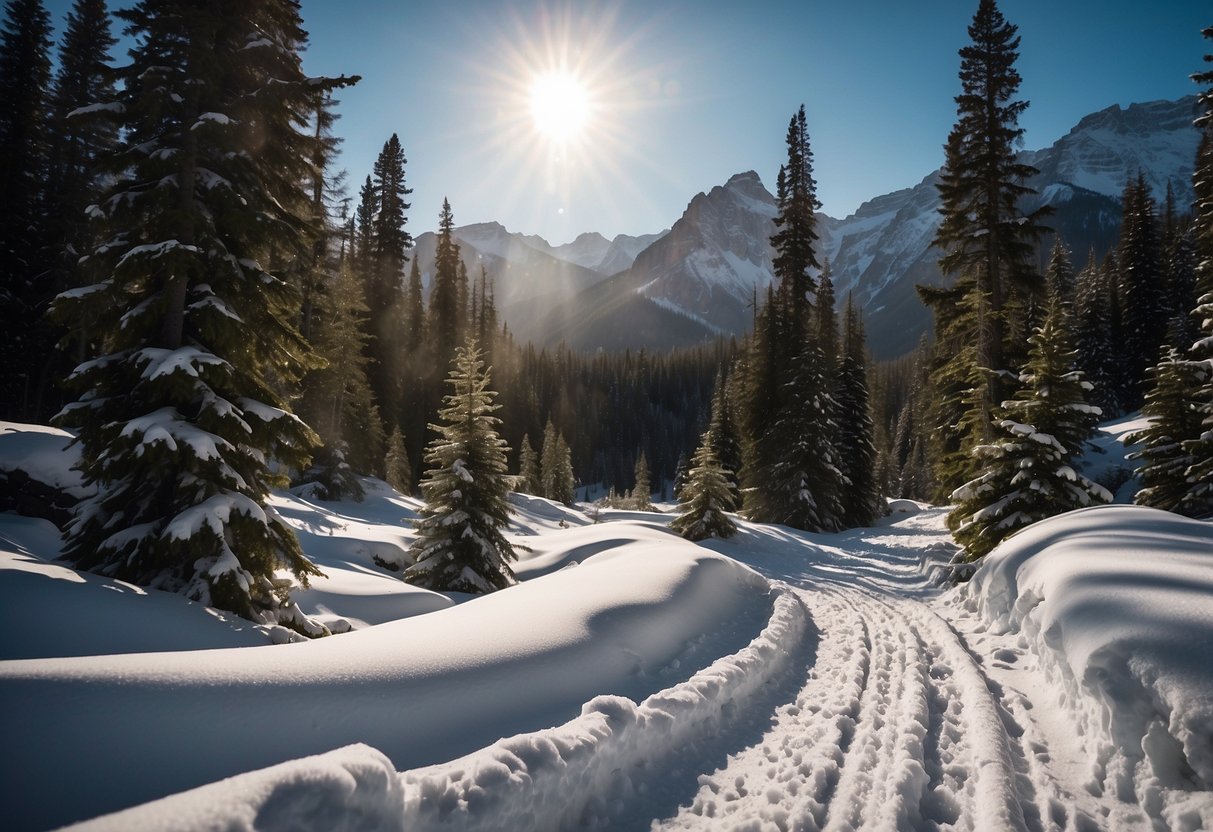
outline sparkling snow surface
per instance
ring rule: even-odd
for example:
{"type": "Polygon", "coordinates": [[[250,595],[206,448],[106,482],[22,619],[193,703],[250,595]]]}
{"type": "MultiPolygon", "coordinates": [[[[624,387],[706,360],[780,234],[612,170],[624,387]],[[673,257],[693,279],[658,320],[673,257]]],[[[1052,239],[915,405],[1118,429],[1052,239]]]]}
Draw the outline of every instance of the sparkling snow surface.
{"type": "MultiPolygon", "coordinates": [[[[305,611],[353,629],[320,641],[263,647],[275,634],[170,595],[138,589],[50,562],[60,545],[49,522],[0,514],[0,600],[6,619],[0,677],[4,748],[0,787],[6,829],[39,829],[84,819],[83,828],[119,830],[644,829],[1194,830],[1213,827],[1213,526],[1130,505],[1087,509],[1037,524],[1005,541],[965,587],[944,591],[935,582],[954,550],[940,509],[900,500],[876,527],[823,536],[741,522],[738,536],[693,546],[666,531],[669,514],[602,510],[597,516],[516,494],[510,539],[529,548],[516,566],[522,584],[483,598],[451,597],[407,587],[380,564],[405,560],[419,504],[370,479],[364,502],[318,503],[281,493],[272,502],[328,577],[295,594],[305,611]]],[[[1124,451],[1111,431],[1105,465],[1115,467],[1124,451]]]]}

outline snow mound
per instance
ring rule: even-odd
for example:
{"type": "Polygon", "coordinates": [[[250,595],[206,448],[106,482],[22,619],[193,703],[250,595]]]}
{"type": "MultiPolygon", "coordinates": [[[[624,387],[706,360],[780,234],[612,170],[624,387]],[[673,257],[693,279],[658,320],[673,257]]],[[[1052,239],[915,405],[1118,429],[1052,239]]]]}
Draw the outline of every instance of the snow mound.
{"type": "Polygon", "coordinates": [[[330,832],[402,829],[403,797],[401,783],[389,760],[380,751],[358,744],[231,778],[78,825],[79,832],[131,832],[135,830],[241,832],[256,830],[292,830],[296,832],[330,832]]]}
{"type": "Polygon", "coordinates": [[[80,460],[78,448],[67,448],[74,437],[66,431],[46,426],[5,422],[0,421],[0,471],[7,472],[18,470],[25,472],[33,480],[68,493],[77,499],[86,495],[81,474],[72,467],[80,460]]]}
{"type": "Polygon", "coordinates": [[[720,658],[685,681],[651,695],[638,704],[625,696],[599,695],[584,704],[578,716],[556,727],[510,737],[450,762],[395,774],[387,757],[362,744],[238,776],[79,825],[81,832],[160,830],[240,830],[288,828],[293,830],[374,829],[548,829],[612,825],[617,797],[643,791],[648,766],[690,742],[726,729],[729,720],[787,669],[809,629],[808,611],[789,587],[776,587],[772,612],[766,626],[746,647],[720,658]]]}
{"type": "MultiPolygon", "coordinates": [[[[1034,524],[1008,539],[986,558],[969,583],[957,592],[966,607],[981,614],[994,632],[1018,632],[1040,660],[1041,667],[1074,712],[1093,757],[1092,779],[1086,788],[1096,795],[1108,791],[1139,803],[1157,816],[1164,789],[1213,789],[1213,525],[1150,508],[1131,506],[1100,506],[1075,511],[1034,524]]],[[[1200,811],[1205,823],[1213,823],[1213,802],[1206,794],[1200,811]]]]}
{"type": "Polygon", "coordinates": [[[22,715],[5,725],[5,753],[0,761],[0,798],[7,829],[44,828],[111,812],[244,772],[359,742],[375,744],[399,770],[431,765],[463,755],[508,736],[560,724],[576,716],[584,703],[604,694],[640,700],[690,677],[697,669],[745,647],[769,622],[774,601],[768,582],[749,569],[658,530],[623,522],[596,526],[602,537],[629,541],[564,570],[453,607],[317,641],[278,646],[0,662],[0,713],[22,715]]]}

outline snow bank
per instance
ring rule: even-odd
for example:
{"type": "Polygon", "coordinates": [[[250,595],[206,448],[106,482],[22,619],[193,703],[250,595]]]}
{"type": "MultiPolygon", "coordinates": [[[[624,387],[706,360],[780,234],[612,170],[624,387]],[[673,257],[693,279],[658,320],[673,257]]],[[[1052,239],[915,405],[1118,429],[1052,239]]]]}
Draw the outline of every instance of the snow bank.
{"type": "Polygon", "coordinates": [[[67,493],[78,499],[86,495],[81,474],[71,467],[79,461],[79,448],[67,448],[74,436],[65,431],[47,426],[13,423],[0,421],[0,471],[9,472],[16,470],[24,471],[31,479],[67,493]]]}
{"type": "Polygon", "coordinates": [[[0,791],[8,830],[44,827],[95,816],[257,768],[363,741],[379,747],[399,770],[447,761],[508,736],[560,724],[576,716],[583,703],[603,694],[642,699],[683,680],[703,666],[748,644],[770,619],[773,601],[767,582],[752,571],[654,528],[621,522],[597,527],[605,537],[627,540],[568,569],[450,608],[314,642],[251,648],[0,662],[0,713],[21,717],[6,720],[0,791]]]}
{"type": "Polygon", "coordinates": [[[320,755],[297,760],[211,784],[72,827],[93,832],[132,832],[136,830],[155,830],[159,832],[203,832],[251,832],[255,830],[291,830],[295,832],[342,832],[346,830],[399,830],[403,828],[403,794],[400,781],[389,760],[381,752],[364,745],[353,745],[320,755]]]}
{"type": "MultiPolygon", "coordinates": [[[[1102,506],[1075,511],[1037,523],[1008,539],[986,558],[969,584],[957,590],[966,607],[980,613],[995,632],[1019,632],[1076,715],[1095,759],[1089,790],[1098,795],[1109,789],[1123,799],[1136,800],[1156,816],[1161,788],[1213,788],[1213,525],[1149,508],[1130,506],[1102,506]]],[[[1213,805],[1209,806],[1206,820],[1213,820],[1213,805]]]]}
{"type": "Polygon", "coordinates": [[[616,798],[644,790],[648,767],[687,743],[722,731],[731,717],[787,669],[808,629],[808,611],[789,588],[778,588],[769,623],[749,645],[638,704],[624,696],[597,696],[585,704],[577,717],[557,727],[511,737],[459,759],[396,775],[388,758],[374,749],[359,745],[243,775],[82,824],[79,832],[154,830],[246,830],[272,828],[325,832],[336,829],[550,829],[611,824],[616,798]]]}

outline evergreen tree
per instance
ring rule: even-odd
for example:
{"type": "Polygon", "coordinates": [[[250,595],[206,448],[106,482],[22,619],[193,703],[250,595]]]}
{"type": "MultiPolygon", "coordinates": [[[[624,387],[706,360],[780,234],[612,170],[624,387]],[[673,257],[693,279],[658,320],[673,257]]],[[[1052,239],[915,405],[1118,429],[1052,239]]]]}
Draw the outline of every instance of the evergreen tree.
{"type": "Polygon", "coordinates": [[[439,219],[438,237],[435,258],[435,273],[430,293],[429,336],[433,354],[441,363],[446,363],[456,346],[460,324],[459,290],[460,248],[453,236],[454,224],[453,215],[449,201],[444,199],[439,219]]]}
{"type": "Polygon", "coordinates": [[[500,420],[492,415],[500,406],[493,403],[497,394],[490,389],[491,380],[474,339],[469,339],[456,353],[447,382],[452,387],[439,414],[441,422],[430,427],[440,435],[429,444],[426,471],[421,485],[426,504],[417,527],[418,535],[410,550],[415,562],[405,570],[405,581],[431,589],[479,594],[511,586],[516,580],[508,562],[516,560],[516,552],[500,531],[509,523],[509,479],[506,469],[507,444],[495,432],[500,420]]]}
{"type": "Polygon", "coordinates": [[[746,513],[757,522],[777,523],[808,531],[835,531],[842,527],[843,509],[839,499],[842,477],[835,442],[838,427],[833,417],[838,408],[826,387],[821,354],[814,340],[809,339],[795,361],[795,371],[784,393],[786,401],[766,441],[756,444],[755,468],[760,479],[746,490],[746,513]]]}
{"type": "Polygon", "coordinates": [[[694,455],[692,465],[685,485],[677,493],[681,513],[669,524],[672,530],[689,540],[696,541],[713,537],[728,538],[736,533],[737,527],[725,513],[736,509],[734,497],[726,472],[715,455],[707,431],[694,455]]]}
{"type": "Polygon", "coordinates": [[[423,290],[419,266],[416,258],[412,258],[405,296],[405,309],[404,318],[406,330],[405,351],[411,355],[417,355],[424,341],[425,335],[425,316],[423,300],[423,290]]]}
{"type": "Polygon", "coordinates": [[[0,30],[0,252],[0,328],[4,332],[0,354],[0,417],[28,419],[48,341],[40,320],[45,309],[38,306],[47,297],[42,250],[44,218],[44,184],[47,174],[48,133],[47,108],[50,80],[51,19],[41,0],[9,0],[0,30]]]}
{"type": "Polygon", "coordinates": [[[636,460],[634,471],[634,486],[632,492],[632,504],[635,509],[643,511],[653,511],[651,500],[651,475],[645,454],[642,450],[636,460]]]}
{"type": "Polygon", "coordinates": [[[412,494],[412,472],[405,446],[403,437],[398,427],[393,429],[387,441],[387,446],[384,459],[385,479],[391,487],[402,494],[407,495],[412,494]]]}
{"type": "Polygon", "coordinates": [[[545,429],[540,458],[541,496],[561,503],[572,504],[574,499],[575,481],[572,468],[571,451],[562,434],[558,432],[549,418],[545,429]]]}
{"type": "Polygon", "coordinates": [[[822,354],[826,372],[830,373],[838,366],[840,358],[840,350],[836,308],[836,302],[829,261],[826,260],[818,282],[815,311],[815,330],[822,354]]]}
{"type": "Polygon", "coordinates": [[[1104,413],[1111,415],[1119,412],[1118,352],[1112,339],[1115,289],[1097,262],[1093,250],[1089,254],[1087,263],[1076,279],[1075,306],[1072,318],[1077,368],[1083,372],[1083,377],[1093,385],[1088,399],[1104,413]]]}
{"type": "Polygon", "coordinates": [[[1072,464],[1090,435],[1098,409],[1086,404],[1085,394],[1089,387],[1073,367],[1074,358],[1063,326],[1060,304],[1051,301],[1043,324],[1031,338],[1028,364],[1020,378],[1023,386],[1014,399],[1003,404],[1004,416],[998,424],[1004,436],[996,443],[978,446],[974,452],[984,472],[955,491],[951,497],[957,504],[947,522],[971,561],[985,555],[1014,531],[1042,519],[1077,508],[1113,499],[1105,489],[1075,471],[1072,464]]]}
{"type": "Polygon", "coordinates": [[[1120,289],[1123,302],[1124,328],[1124,354],[1126,361],[1126,409],[1135,410],[1141,405],[1146,377],[1146,368],[1157,364],[1169,317],[1169,308],[1155,208],[1143,175],[1139,174],[1136,180],[1129,183],[1123,195],[1124,212],[1118,258],[1120,289]]]}
{"type": "Polygon", "coordinates": [[[542,495],[542,478],[540,473],[539,456],[529,440],[529,435],[524,434],[520,448],[519,479],[516,490],[522,493],[537,495],[542,495]]]}
{"type": "Polygon", "coordinates": [[[1046,288],[1048,300],[1057,302],[1068,317],[1076,289],[1076,279],[1070,252],[1058,234],[1054,241],[1045,277],[1046,288]]]}
{"type": "Polygon", "coordinates": [[[835,395],[838,404],[837,435],[841,489],[840,498],[843,508],[842,525],[846,527],[870,526],[881,511],[880,485],[876,477],[877,453],[874,441],[874,426],[870,411],[863,329],[858,312],[848,294],[844,317],[843,355],[835,380],[835,395]]]}
{"type": "Polygon", "coordinates": [[[1198,508],[1188,503],[1187,497],[1192,485],[1186,474],[1195,461],[1190,444],[1184,448],[1183,439],[1200,435],[1202,418],[1192,394],[1210,377],[1209,367],[1204,363],[1185,359],[1178,350],[1172,348],[1166,357],[1149,370],[1155,382],[1147,394],[1142,413],[1151,420],[1146,428],[1126,437],[1126,442],[1142,444],[1142,449],[1130,456],[1142,460],[1139,475],[1144,486],[1135,496],[1135,503],[1185,514],[1198,508]]]}
{"type": "Polygon", "coordinates": [[[729,392],[733,388],[731,375],[727,381],[718,375],[713,394],[709,428],[711,434],[712,450],[724,473],[732,494],[734,506],[739,506],[741,502],[740,472],[743,462],[742,440],[734,414],[733,399],[729,392]]]}
{"type": "Polygon", "coordinates": [[[201,602],[264,620],[275,619],[315,635],[326,631],[300,615],[274,571],[286,567],[303,583],[318,571],[303,554],[291,529],[265,501],[270,487],[284,483],[270,463],[301,469],[316,435],[287,410],[287,393],[315,359],[294,326],[299,306],[293,287],[274,271],[310,257],[314,233],[304,184],[312,148],[303,121],[317,87],[343,83],[304,76],[298,55],[307,40],[295,5],[231,0],[203,5],[144,0],[119,13],[134,44],[110,112],[118,115],[122,141],[104,161],[112,185],[98,209],[109,241],[89,255],[103,281],[59,296],[56,312],[78,320],[88,318],[105,338],[96,357],[81,364],[71,379],[81,397],[61,413],[60,423],[79,430],[84,478],[97,492],[81,503],[66,530],[65,557],[108,576],[185,594],[201,602]]]}
{"type": "MultiPolygon", "coordinates": [[[[369,338],[364,327],[368,308],[363,297],[361,282],[347,265],[339,270],[336,281],[321,299],[313,348],[326,365],[309,374],[305,382],[305,393],[300,410],[326,446],[344,448],[343,460],[352,463],[357,470],[368,472],[377,470],[383,453],[384,433],[366,371],[368,362],[364,349],[369,338]],[[367,418],[373,411],[375,418],[367,418]]],[[[340,499],[343,495],[335,494],[328,499],[340,499]]]]}
{"type": "MultiPolygon", "coordinates": [[[[92,106],[114,97],[108,53],[115,41],[110,31],[110,20],[104,0],[76,0],[66,19],[66,30],[59,49],[59,66],[51,92],[48,127],[49,149],[44,217],[47,273],[33,303],[41,316],[56,294],[89,282],[79,261],[95,244],[86,214],[87,206],[97,201],[101,187],[96,171],[98,159],[113,148],[116,137],[112,120],[90,115],[92,106]]],[[[36,419],[48,418],[63,402],[51,383],[66,376],[75,362],[82,358],[88,336],[85,330],[69,334],[60,352],[51,348],[56,332],[43,317],[37,323],[39,347],[31,354],[45,357],[28,413],[36,419]]]]}
{"type": "MultiPolygon", "coordinates": [[[[1194,82],[1205,86],[1199,95],[1200,116],[1196,122],[1203,132],[1197,158],[1193,181],[1196,194],[1194,224],[1198,262],[1196,276],[1198,300],[1193,316],[1198,326],[1198,336],[1191,348],[1191,355],[1209,366],[1213,361],[1213,85],[1213,68],[1193,75],[1194,82]]],[[[1190,488],[1184,499],[1185,513],[1195,517],[1213,516],[1213,377],[1209,377],[1194,395],[1194,402],[1203,419],[1201,434],[1183,440],[1183,450],[1192,455],[1193,461],[1186,474],[1190,488]]],[[[1202,30],[1203,37],[1213,42],[1213,26],[1202,30]]],[[[1205,54],[1205,63],[1213,63],[1213,54],[1205,54]]]]}
{"type": "Polygon", "coordinates": [[[1165,343],[1178,346],[1185,349],[1196,339],[1198,331],[1192,313],[1196,306],[1196,253],[1191,229],[1175,229],[1168,251],[1166,284],[1169,294],[1168,302],[1169,314],[1165,343]]]}
{"type": "MultiPolygon", "coordinates": [[[[1023,198],[1036,192],[1023,183],[1038,171],[1017,161],[1015,149],[1024,132],[1017,124],[1029,102],[1015,99],[1022,79],[1015,67],[1020,39],[1016,27],[1006,21],[993,0],[982,0],[968,29],[971,43],[960,50],[962,93],[956,97],[957,119],[945,146],[945,165],[939,184],[941,222],[934,242],[943,252],[939,264],[944,275],[957,278],[956,287],[974,299],[963,307],[964,318],[944,324],[936,305],[936,331],[958,330],[960,344],[976,346],[975,366],[988,372],[970,406],[978,410],[965,420],[978,435],[953,439],[955,446],[970,446],[990,438],[993,407],[1005,397],[1009,361],[1016,347],[1012,333],[1021,326],[1016,321],[1038,290],[1039,278],[1030,266],[1036,239],[1046,230],[1039,222],[1047,207],[1023,216],[1018,207],[1023,198]]],[[[943,398],[956,373],[950,366],[953,353],[940,355],[942,378],[936,378],[937,398],[943,398]]],[[[967,478],[976,462],[961,473],[967,478]]]]}
{"type": "Polygon", "coordinates": [[[774,221],[778,231],[770,239],[776,254],[772,264],[781,291],[788,302],[787,308],[792,319],[802,324],[807,321],[808,298],[815,285],[810,272],[820,268],[813,248],[817,239],[815,211],[820,208],[816,190],[805,110],[803,104],[790,120],[786,136],[787,162],[781,169],[777,182],[777,198],[778,212],[774,221]]]}

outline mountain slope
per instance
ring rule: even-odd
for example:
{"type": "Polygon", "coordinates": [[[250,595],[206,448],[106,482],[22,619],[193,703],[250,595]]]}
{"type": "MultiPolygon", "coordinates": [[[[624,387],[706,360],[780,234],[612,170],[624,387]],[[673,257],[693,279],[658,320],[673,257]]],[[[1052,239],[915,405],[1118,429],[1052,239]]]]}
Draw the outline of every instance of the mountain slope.
{"type": "MultiPolygon", "coordinates": [[[[574,311],[555,307],[531,329],[542,342],[552,343],[571,334],[569,321],[577,321],[577,341],[587,348],[602,347],[622,340],[638,307],[635,300],[621,297],[630,292],[700,324],[668,333],[667,342],[685,335],[697,341],[719,333],[742,333],[751,322],[751,299],[773,279],[769,238],[773,231],[774,201],[754,172],[746,172],[693,199],[669,233],[638,254],[630,269],[577,296],[574,311]],[[610,337],[596,342],[594,332],[610,337]]],[[[1046,203],[1055,209],[1049,222],[1069,244],[1080,267],[1090,246],[1100,254],[1114,244],[1120,227],[1120,194],[1127,179],[1141,170],[1160,201],[1170,183],[1181,209],[1192,200],[1191,176],[1199,134],[1191,123],[1195,110],[1195,96],[1178,100],[1110,107],[1086,117],[1049,148],[1021,153],[1019,158],[1041,170],[1029,183],[1040,195],[1025,207],[1046,203]]],[[[870,347],[879,358],[894,357],[912,348],[931,325],[930,314],[918,299],[914,285],[943,282],[936,263],[940,253],[930,246],[939,220],[938,170],[915,186],[871,199],[844,220],[819,214],[819,258],[831,260],[838,298],[852,291],[867,315],[870,347]]],[[[1041,269],[1051,241],[1042,243],[1041,269]]]]}

